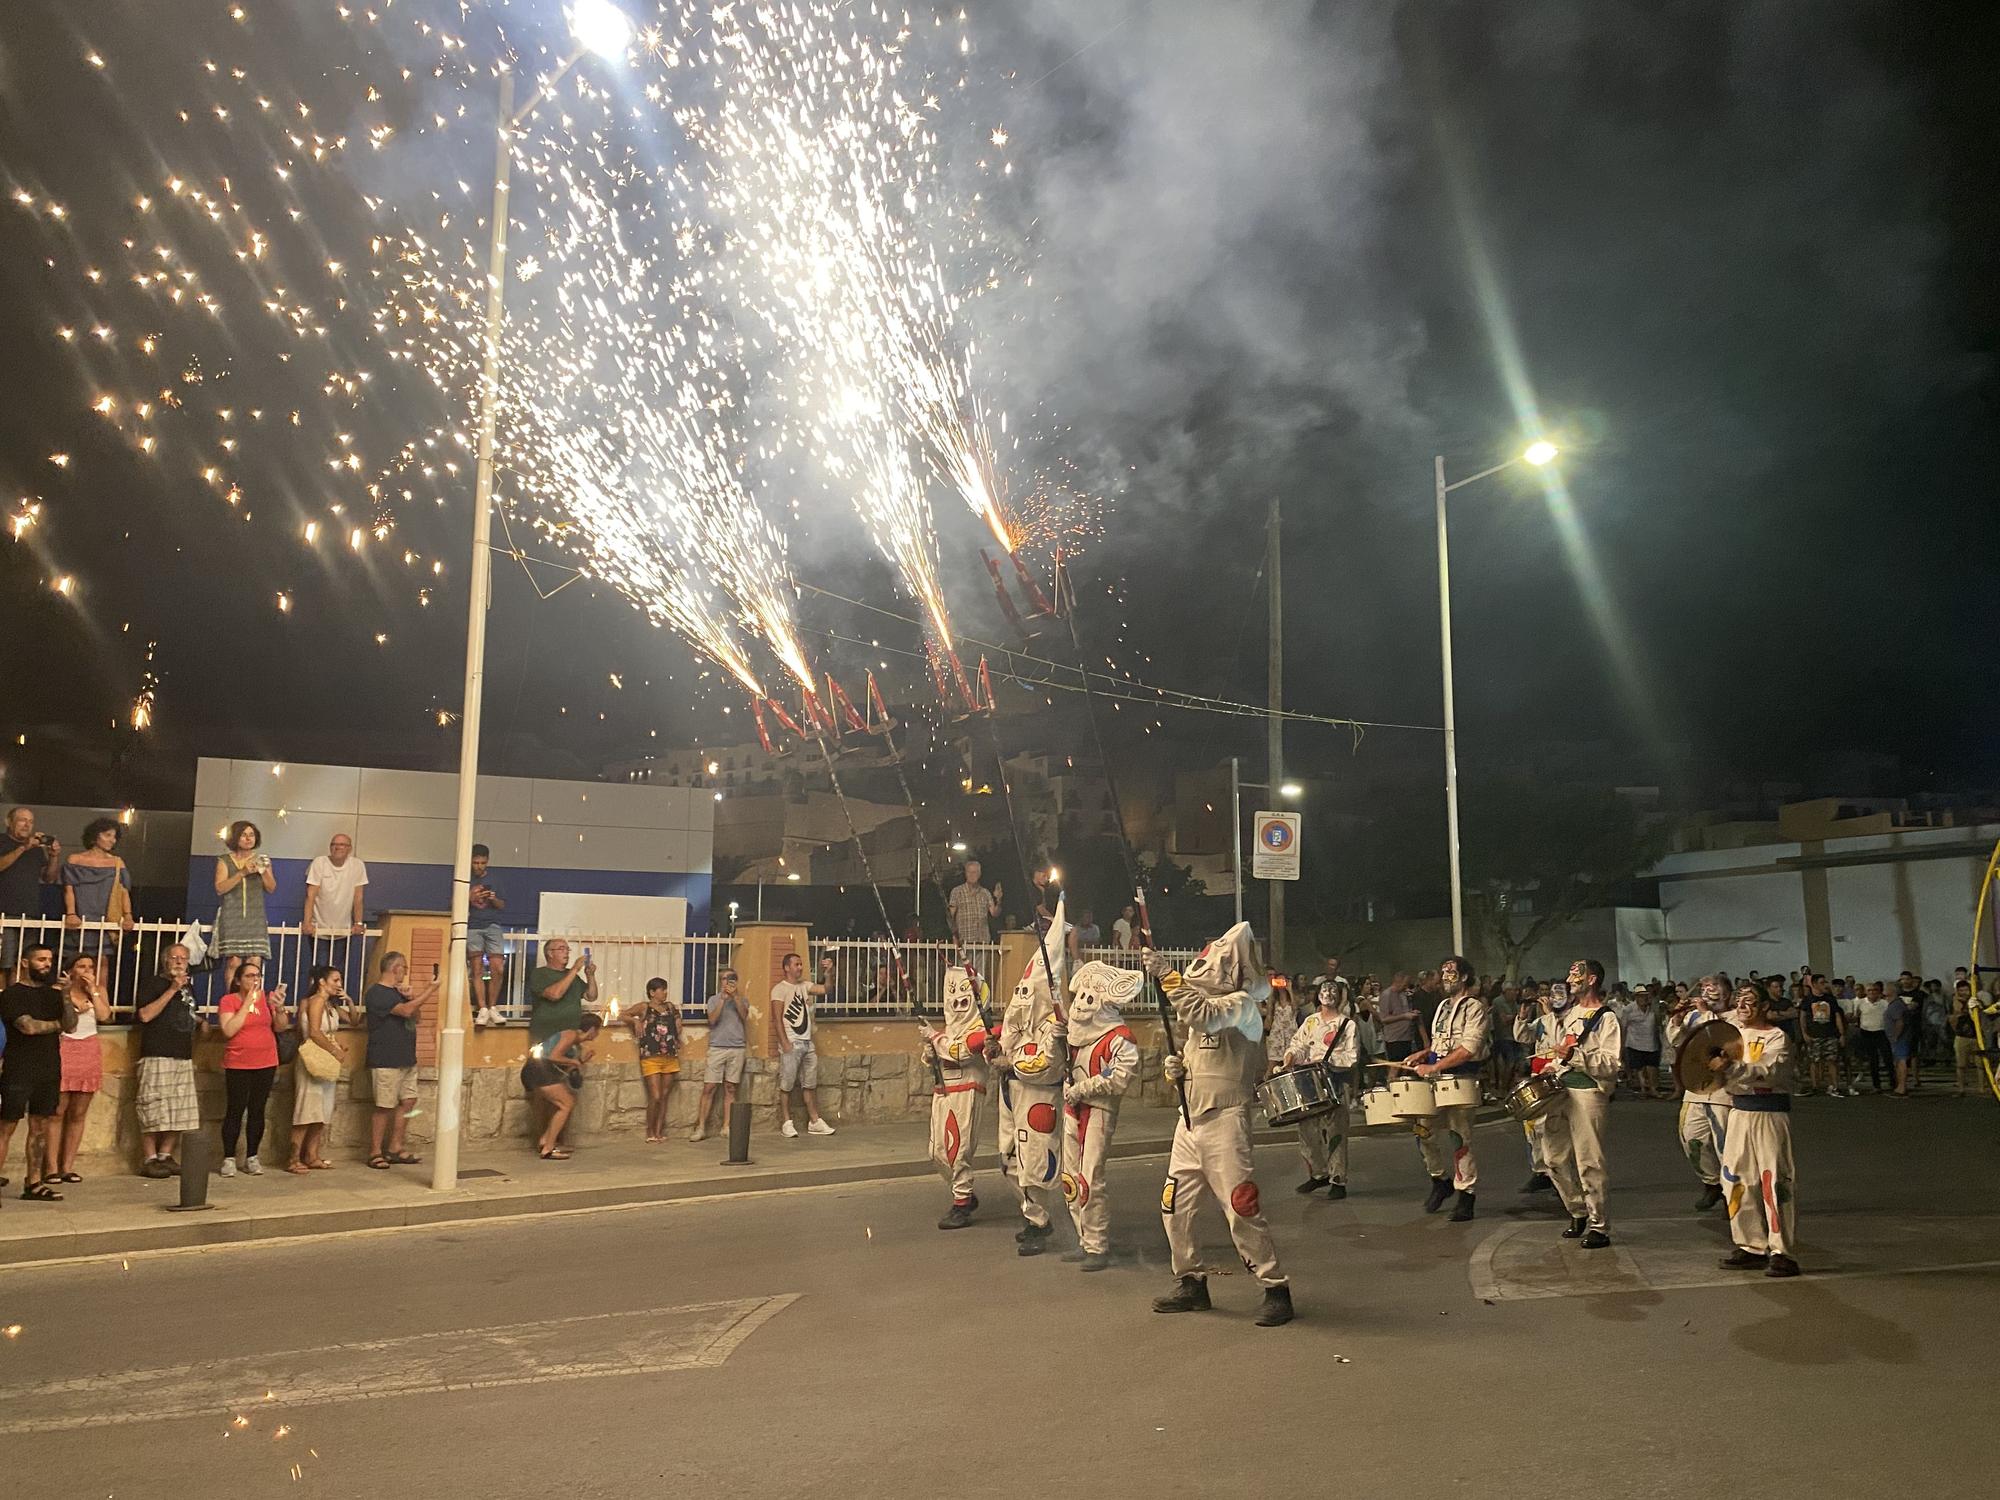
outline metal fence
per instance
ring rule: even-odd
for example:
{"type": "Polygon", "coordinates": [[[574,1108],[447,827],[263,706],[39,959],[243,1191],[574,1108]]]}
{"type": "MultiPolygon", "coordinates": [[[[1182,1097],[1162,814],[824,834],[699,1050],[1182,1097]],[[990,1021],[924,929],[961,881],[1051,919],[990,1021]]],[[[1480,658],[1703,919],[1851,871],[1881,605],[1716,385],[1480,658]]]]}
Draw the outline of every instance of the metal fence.
{"type": "Polygon", "coordinates": [[[975,945],[964,949],[952,943],[818,940],[811,943],[812,978],[826,987],[827,995],[816,1003],[819,1015],[830,1018],[908,1015],[914,1004],[935,1015],[941,1008],[945,973],[951,967],[970,962],[980,973],[990,990],[998,990],[1001,951],[998,945],[975,945]],[[899,965],[903,976],[900,988],[895,978],[899,965]]]}
{"type": "MultiPolygon", "coordinates": [[[[114,1024],[130,1024],[146,980],[161,970],[166,948],[182,941],[188,922],[135,921],[131,926],[101,921],[66,922],[63,918],[0,917],[0,955],[11,981],[14,960],[27,946],[45,943],[54,950],[58,971],[77,953],[95,958],[112,1009],[114,1024]]],[[[267,990],[284,982],[293,1001],[305,995],[307,976],[314,967],[330,963],[341,970],[349,995],[358,995],[365,984],[370,943],[381,935],[375,928],[356,935],[306,937],[299,926],[273,926],[268,929],[271,955],[264,968],[267,990]]],[[[204,1005],[212,1008],[221,993],[223,958],[214,955],[194,976],[195,991],[204,1005]]],[[[213,927],[203,926],[204,940],[213,942],[213,927]]]]}
{"type": "Polygon", "coordinates": [[[529,995],[531,974],[541,963],[544,945],[559,940],[569,943],[572,963],[587,951],[597,968],[598,1004],[606,1008],[615,1000],[625,1010],[645,1000],[648,985],[654,977],[667,981],[670,1001],[680,1008],[685,1023],[705,1024],[707,999],[719,990],[719,973],[733,964],[738,940],[726,937],[664,937],[657,934],[509,931],[504,936],[502,998],[497,1008],[505,1022],[526,1023],[533,1006],[529,995]]]}

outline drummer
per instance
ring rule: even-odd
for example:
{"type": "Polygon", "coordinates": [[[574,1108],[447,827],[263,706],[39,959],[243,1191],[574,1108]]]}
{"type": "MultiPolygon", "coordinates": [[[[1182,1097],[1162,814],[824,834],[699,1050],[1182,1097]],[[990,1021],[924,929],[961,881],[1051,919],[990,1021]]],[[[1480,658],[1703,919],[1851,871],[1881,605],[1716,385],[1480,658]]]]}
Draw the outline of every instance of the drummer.
{"type": "Polygon", "coordinates": [[[1622,1038],[1619,1021],[1603,996],[1605,970],[1597,960],[1579,959],[1569,969],[1569,985],[1575,1001],[1564,1021],[1552,1065],[1561,1070],[1565,1098],[1543,1120],[1545,1154],[1551,1173],[1571,1220],[1562,1237],[1581,1240],[1584,1249],[1608,1248],[1608,1175],[1603,1145],[1605,1115],[1622,1066],[1622,1038]]]}
{"type": "Polygon", "coordinates": [[[1358,1062],[1358,1037],[1347,980],[1331,976],[1318,981],[1318,1008],[1299,1025],[1281,1059],[1284,1068],[1323,1066],[1333,1087],[1334,1110],[1301,1120],[1297,1126],[1301,1151],[1308,1177],[1296,1190],[1305,1195],[1326,1187],[1330,1200],[1343,1199],[1347,1194],[1349,1116],[1346,1095],[1350,1072],[1358,1062]]]}
{"type": "Polygon", "coordinates": [[[1680,1073],[1677,1055],[1691,1033],[1707,1023],[1728,1019],[1730,1003],[1728,985],[1721,974],[1705,975],[1694,993],[1677,1002],[1666,1017],[1665,1036],[1667,1046],[1677,1054],[1676,1074],[1683,1090],[1678,1119],[1679,1136],[1684,1154],[1704,1185],[1695,1210],[1704,1213],[1722,1202],[1721,1163],[1729,1107],[1728,1092],[1719,1078],[1708,1076],[1698,1079],[1680,1073]]]}
{"type": "MultiPolygon", "coordinates": [[[[1491,1018],[1487,1002],[1479,995],[1472,966],[1462,956],[1448,956],[1437,969],[1442,996],[1431,1021],[1431,1048],[1415,1063],[1413,1071],[1422,1079],[1446,1075],[1477,1079],[1490,1052],[1491,1018]]],[[[1419,1123],[1419,1146],[1432,1185],[1423,1207],[1426,1213],[1436,1213],[1456,1188],[1457,1200],[1449,1219],[1457,1223],[1474,1219],[1477,1170],[1472,1146],[1475,1103],[1441,1108],[1436,1115],[1419,1123]],[[1451,1137],[1451,1154],[1447,1158],[1443,1135],[1451,1137]]]]}
{"type": "MultiPolygon", "coordinates": [[[[1525,997],[1513,1023],[1516,1041],[1528,1049],[1528,1067],[1530,1074],[1539,1074],[1553,1061],[1570,1001],[1568,984],[1559,982],[1538,986],[1535,1004],[1531,1008],[1525,997]]],[[[1531,1160],[1531,1174],[1519,1191],[1524,1195],[1555,1189],[1549,1171],[1542,1120],[1537,1118],[1522,1122],[1531,1160]]]]}
{"type": "Polygon", "coordinates": [[[1774,1004],[1761,988],[1746,983],[1738,988],[1735,1021],[1741,1037],[1707,1061],[1726,1091],[1730,1105],[1722,1170],[1729,1189],[1730,1230],[1736,1249],[1719,1263],[1725,1269],[1763,1268],[1769,1278],[1797,1277],[1801,1270],[1790,1252],[1795,1243],[1795,1170],[1789,1121],[1795,1067],[1787,1034],[1770,1019],[1774,1004]]]}

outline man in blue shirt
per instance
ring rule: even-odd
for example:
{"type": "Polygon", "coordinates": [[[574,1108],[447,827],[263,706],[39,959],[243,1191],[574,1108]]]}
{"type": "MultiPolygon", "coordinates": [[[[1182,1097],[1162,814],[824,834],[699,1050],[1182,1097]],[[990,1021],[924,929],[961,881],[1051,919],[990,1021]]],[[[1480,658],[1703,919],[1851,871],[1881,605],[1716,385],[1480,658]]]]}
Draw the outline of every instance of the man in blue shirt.
{"type": "Polygon", "coordinates": [[[490,849],[482,844],[475,844],[471,851],[469,903],[466,952],[469,970],[469,997],[474,1010],[474,1025],[481,1026],[503,1024],[497,1004],[503,993],[506,931],[503,914],[507,904],[489,871],[490,849]]]}

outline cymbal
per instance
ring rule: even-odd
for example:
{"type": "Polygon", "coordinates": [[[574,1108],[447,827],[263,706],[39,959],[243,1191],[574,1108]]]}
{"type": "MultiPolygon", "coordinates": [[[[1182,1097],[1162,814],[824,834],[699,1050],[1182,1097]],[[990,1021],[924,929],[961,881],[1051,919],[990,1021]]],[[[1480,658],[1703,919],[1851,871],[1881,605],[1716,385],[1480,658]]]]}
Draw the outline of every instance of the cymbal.
{"type": "Polygon", "coordinates": [[[1740,1039],[1740,1030],[1727,1019],[1717,1018],[1697,1027],[1684,1038],[1675,1058],[1674,1074],[1683,1089],[1701,1094],[1716,1087],[1717,1075],[1707,1066],[1712,1057],[1740,1039]]]}

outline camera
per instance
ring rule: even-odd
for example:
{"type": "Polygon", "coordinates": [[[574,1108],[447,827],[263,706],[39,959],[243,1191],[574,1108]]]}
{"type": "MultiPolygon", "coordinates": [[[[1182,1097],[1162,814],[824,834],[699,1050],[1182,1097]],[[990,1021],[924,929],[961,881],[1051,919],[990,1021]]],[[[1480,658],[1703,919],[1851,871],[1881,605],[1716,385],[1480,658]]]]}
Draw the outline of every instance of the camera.
{"type": "Polygon", "coordinates": [[[51,847],[54,842],[53,835],[44,832],[35,834],[31,842],[35,847],[46,848],[51,847]]]}

